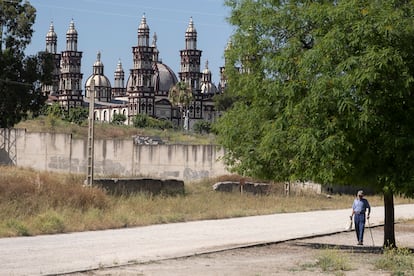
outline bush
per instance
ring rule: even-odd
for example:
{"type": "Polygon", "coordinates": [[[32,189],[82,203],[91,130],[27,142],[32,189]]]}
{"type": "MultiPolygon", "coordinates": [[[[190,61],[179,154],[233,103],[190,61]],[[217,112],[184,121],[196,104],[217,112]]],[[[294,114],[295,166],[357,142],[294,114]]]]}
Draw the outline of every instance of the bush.
{"type": "Polygon", "coordinates": [[[46,211],[45,213],[38,215],[35,219],[35,223],[34,223],[37,229],[42,233],[54,234],[55,233],[63,233],[65,229],[65,226],[63,218],[60,215],[53,211],[46,211]]]}
{"type": "Polygon", "coordinates": [[[211,123],[207,121],[201,120],[196,122],[193,127],[195,132],[202,134],[203,133],[210,133],[211,129],[211,123]]]}
{"type": "Polygon", "coordinates": [[[85,122],[88,117],[88,109],[83,107],[78,107],[74,108],[70,108],[68,114],[65,116],[65,120],[76,124],[79,125],[80,125],[85,122]]]}
{"type": "Polygon", "coordinates": [[[322,270],[323,271],[346,271],[351,270],[351,267],[349,263],[349,259],[346,255],[335,249],[326,249],[318,256],[317,260],[317,264],[322,270]]]}
{"type": "Polygon", "coordinates": [[[145,114],[137,114],[133,119],[133,123],[134,127],[139,128],[148,128],[165,129],[169,129],[173,128],[173,125],[171,121],[164,120],[160,120],[155,118],[153,118],[145,114]]]}
{"type": "Polygon", "coordinates": [[[113,116],[111,124],[118,125],[124,125],[124,123],[126,120],[127,119],[125,115],[118,113],[117,114],[113,114],[115,115],[113,116]]]}
{"type": "Polygon", "coordinates": [[[414,257],[411,253],[410,249],[406,248],[385,248],[383,256],[375,262],[375,268],[383,270],[392,271],[394,275],[404,275],[404,271],[414,271],[414,257]]]}
{"type": "Polygon", "coordinates": [[[24,225],[21,221],[14,219],[10,219],[12,220],[7,221],[6,226],[19,236],[30,236],[29,231],[26,225],[24,225]]]}

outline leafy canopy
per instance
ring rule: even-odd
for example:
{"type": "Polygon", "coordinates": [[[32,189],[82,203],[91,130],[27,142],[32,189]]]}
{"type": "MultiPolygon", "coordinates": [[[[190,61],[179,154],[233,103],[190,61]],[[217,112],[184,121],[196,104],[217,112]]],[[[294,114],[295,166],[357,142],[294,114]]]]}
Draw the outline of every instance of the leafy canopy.
{"type": "Polygon", "coordinates": [[[50,76],[52,69],[52,60],[50,55],[45,53],[39,53],[39,55],[26,57],[24,53],[26,46],[30,43],[33,31],[32,27],[35,21],[36,11],[34,7],[27,1],[15,0],[12,1],[0,0],[0,128],[8,128],[12,126],[28,116],[30,111],[34,116],[38,115],[45,101],[45,97],[42,96],[40,84],[41,82],[46,84],[50,83],[50,76]]]}
{"type": "Polygon", "coordinates": [[[247,175],[281,181],[290,180],[312,180],[322,183],[336,183],[371,186],[412,195],[414,188],[414,81],[414,2],[402,0],[374,0],[323,1],[229,0],[225,2],[232,10],[229,22],[235,26],[235,32],[232,38],[232,46],[226,53],[226,74],[228,78],[227,93],[238,99],[220,119],[215,127],[219,133],[219,142],[227,149],[226,160],[237,172],[247,175]]]}

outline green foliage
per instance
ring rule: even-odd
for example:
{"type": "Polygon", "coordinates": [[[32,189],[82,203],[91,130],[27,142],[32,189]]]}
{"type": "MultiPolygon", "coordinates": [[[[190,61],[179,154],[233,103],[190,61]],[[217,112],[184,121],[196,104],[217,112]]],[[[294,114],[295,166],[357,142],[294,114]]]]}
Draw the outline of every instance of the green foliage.
{"type": "Polygon", "coordinates": [[[88,109],[84,107],[76,107],[74,108],[70,108],[64,119],[75,124],[80,125],[86,121],[88,117],[88,109]]]}
{"type": "Polygon", "coordinates": [[[115,113],[112,119],[112,122],[110,123],[117,125],[123,125],[125,122],[127,118],[126,117],[124,114],[117,113],[116,115],[115,113]]]}
{"type": "Polygon", "coordinates": [[[64,113],[62,109],[58,103],[53,103],[52,105],[48,105],[45,109],[45,115],[49,116],[50,117],[59,118],[63,118],[64,117],[64,113]]]}
{"type": "Polygon", "coordinates": [[[148,126],[149,116],[145,114],[137,114],[133,119],[133,123],[134,127],[139,128],[143,128],[148,126]]]}
{"type": "Polygon", "coordinates": [[[20,221],[16,219],[11,219],[6,222],[6,227],[10,229],[15,235],[20,236],[29,236],[30,234],[28,228],[20,221]]]}
{"type": "Polygon", "coordinates": [[[193,98],[192,91],[190,87],[184,82],[179,82],[170,88],[170,89],[168,97],[170,101],[173,106],[178,106],[185,109],[189,106],[193,98]]]}
{"type": "Polygon", "coordinates": [[[56,233],[63,233],[65,229],[65,226],[64,221],[60,214],[54,211],[46,211],[45,213],[41,214],[38,215],[35,219],[34,224],[35,224],[37,229],[38,229],[43,233],[51,234],[56,233]]]}
{"type": "Polygon", "coordinates": [[[207,121],[201,120],[202,121],[197,121],[193,126],[193,128],[196,133],[201,133],[199,134],[206,133],[210,133],[211,129],[211,123],[207,121]]]}
{"type": "Polygon", "coordinates": [[[414,160],[414,100],[412,93],[414,86],[414,32],[413,3],[405,1],[325,1],[319,2],[233,0],[226,3],[233,9],[229,20],[237,29],[232,38],[232,47],[226,52],[228,84],[227,90],[238,99],[221,118],[218,127],[220,143],[228,149],[227,161],[237,172],[258,177],[282,181],[291,179],[312,180],[322,183],[337,183],[373,186],[379,190],[388,185],[392,190],[412,195],[414,191],[414,171],[412,167],[414,160]],[[235,70],[240,65],[243,71],[235,70]]]}
{"type": "Polygon", "coordinates": [[[336,249],[324,249],[319,255],[317,258],[317,266],[319,266],[324,272],[343,271],[347,271],[351,270],[350,260],[348,256],[345,254],[336,249]]]}
{"type": "Polygon", "coordinates": [[[32,29],[35,19],[35,8],[30,3],[17,0],[18,1],[0,1],[0,25],[1,29],[0,36],[0,98],[0,127],[6,128],[11,127],[29,115],[34,116],[38,115],[45,101],[45,97],[41,93],[40,81],[48,83],[51,77],[52,60],[51,55],[44,53],[40,53],[35,56],[25,56],[24,52],[25,48],[30,42],[33,31],[32,29]]]}
{"type": "Polygon", "coordinates": [[[235,101],[236,102],[237,101],[236,97],[231,95],[226,91],[226,92],[222,94],[218,94],[213,96],[213,102],[214,100],[216,110],[221,111],[225,111],[232,107],[235,101]]]}
{"type": "Polygon", "coordinates": [[[410,249],[406,248],[385,248],[383,256],[375,262],[375,268],[383,270],[392,271],[394,275],[404,275],[404,272],[412,272],[414,269],[414,257],[410,249]]]}
{"type": "Polygon", "coordinates": [[[166,129],[171,129],[174,127],[173,126],[172,122],[165,120],[161,120],[153,118],[145,114],[137,114],[133,119],[133,123],[134,127],[139,128],[145,128],[166,129]]]}
{"type": "MultiPolygon", "coordinates": [[[[226,52],[227,91],[238,99],[220,119],[216,127],[219,134],[219,141],[227,150],[226,161],[237,173],[276,181],[297,180],[312,180],[321,184],[332,183],[348,185],[370,186],[379,191],[386,188],[388,196],[398,192],[410,196],[414,196],[414,96],[414,2],[400,0],[390,1],[386,0],[314,1],[229,0],[225,2],[232,10],[229,22],[235,26],[232,45],[226,52]]],[[[387,230],[393,223],[393,203],[384,199],[384,203],[388,216],[385,220],[387,230]]],[[[390,236],[384,239],[394,243],[394,238],[390,236]]]]}

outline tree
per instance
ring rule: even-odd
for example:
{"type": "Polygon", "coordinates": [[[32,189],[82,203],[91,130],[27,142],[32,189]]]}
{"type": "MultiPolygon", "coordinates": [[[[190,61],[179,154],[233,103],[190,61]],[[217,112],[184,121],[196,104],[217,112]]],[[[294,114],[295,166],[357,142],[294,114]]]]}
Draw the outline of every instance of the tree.
{"type": "Polygon", "coordinates": [[[189,117],[188,113],[188,109],[193,98],[192,90],[191,89],[187,84],[187,83],[180,81],[170,88],[168,97],[170,101],[173,106],[178,106],[180,111],[181,116],[184,118],[184,129],[188,130],[189,128],[188,123],[189,117]]]}
{"type": "Polygon", "coordinates": [[[118,113],[117,114],[113,114],[115,115],[113,116],[111,124],[118,125],[124,125],[125,122],[127,118],[124,114],[118,113]]]}
{"type": "Polygon", "coordinates": [[[35,8],[28,3],[19,0],[11,1],[0,0],[0,108],[0,127],[5,128],[13,127],[12,126],[28,116],[29,112],[34,116],[38,115],[45,101],[45,97],[41,93],[40,82],[49,83],[52,69],[52,59],[50,55],[45,53],[40,53],[36,56],[25,56],[24,51],[26,47],[30,42],[33,32],[32,28],[35,20],[36,12],[35,8]]]}
{"type": "Polygon", "coordinates": [[[70,109],[68,113],[65,113],[65,115],[64,119],[69,122],[74,123],[78,125],[82,125],[82,124],[87,122],[87,120],[89,113],[87,108],[83,107],[74,107],[70,109]]]}
{"type": "Polygon", "coordinates": [[[237,101],[219,120],[215,127],[219,135],[219,142],[227,149],[226,162],[237,172],[256,177],[280,181],[297,180],[311,180],[324,184],[363,185],[383,192],[385,212],[384,246],[395,246],[393,194],[398,192],[413,197],[414,187],[414,25],[414,2],[401,0],[296,1],[248,0],[229,0],[225,2],[232,10],[229,22],[236,27],[232,40],[232,46],[226,53],[227,90],[237,97],[237,101]],[[242,72],[235,70],[235,66],[241,66],[242,72]]]}

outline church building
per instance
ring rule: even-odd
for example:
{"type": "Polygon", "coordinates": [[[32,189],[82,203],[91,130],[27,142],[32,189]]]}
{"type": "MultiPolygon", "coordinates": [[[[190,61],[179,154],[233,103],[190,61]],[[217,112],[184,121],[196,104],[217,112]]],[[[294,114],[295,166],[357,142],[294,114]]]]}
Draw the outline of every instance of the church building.
{"type": "Polygon", "coordinates": [[[114,114],[124,114],[127,119],[125,124],[131,124],[134,117],[138,114],[145,114],[159,119],[172,121],[176,125],[183,125],[183,117],[178,107],[172,105],[168,98],[169,90],[179,81],[184,82],[192,89],[193,99],[188,109],[188,118],[190,128],[198,121],[202,120],[212,122],[217,118],[218,114],[214,107],[213,96],[217,94],[223,93],[226,83],[223,73],[223,68],[220,68],[220,82],[217,88],[212,81],[212,75],[206,60],[204,70],[201,70],[201,59],[202,51],[197,48],[197,33],[192,17],[185,32],[185,49],[180,50],[180,71],[177,76],[170,67],[162,62],[159,58],[159,52],[157,48],[157,37],[154,32],[150,45],[150,29],[144,14],[138,28],[138,44],[132,47],[133,68],[129,70],[127,77],[120,61],[115,69],[113,84],[104,73],[104,66],[101,60],[101,53],[97,53],[96,61],[92,67],[92,73],[88,76],[82,90],[82,81],[83,75],[81,70],[82,52],[78,51],[78,34],[73,19],[66,34],[66,49],[60,53],[57,52],[57,37],[52,23],[46,37],[46,52],[52,54],[55,66],[51,85],[42,85],[42,92],[49,97],[49,101],[58,103],[63,109],[68,110],[73,107],[88,106],[91,93],[91,84],[93,80],[95,90],[94,111],[94,119],[103,122],[111,122],[114,114]]]}

